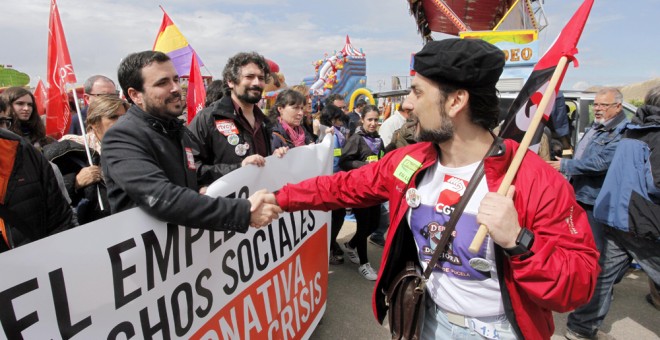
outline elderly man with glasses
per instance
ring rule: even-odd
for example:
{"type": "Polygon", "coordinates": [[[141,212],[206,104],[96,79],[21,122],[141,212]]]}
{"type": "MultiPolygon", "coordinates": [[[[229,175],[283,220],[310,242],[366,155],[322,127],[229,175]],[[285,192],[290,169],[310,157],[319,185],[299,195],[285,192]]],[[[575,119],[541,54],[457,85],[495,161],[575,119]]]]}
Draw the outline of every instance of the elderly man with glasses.
{"type": "Polygon", "coordinates": [[[594,122],[577,144],[573,159],[561,158],[547,162],[567,177],[574,187],[576,199],[587,213],[597,246],[601,252],[604,241],[603,225],[593,218],[593,205],[600,190],[618,144],[622,136],[622,132],[628,121],[622,109],[623,94],[616,88],[603,88],[597,92],[594,102],[594,122]]]}
{"type": "MultiPolygon", "coordinates": [[[[108,77],[101,75],[95,75],[88,78],[83,85],[84,89],[84,93],[83,97],[87,107],[99,97],[104,96],[114,96],[118,97],[119,93],[114,82],[108,77]]],[[[82,135],[78,116],[75,113],[72,117],[69,134],[82,135]]],[[[83,122],[86,120],[87,108],[81,110],[81,114],[83,122]]]]}

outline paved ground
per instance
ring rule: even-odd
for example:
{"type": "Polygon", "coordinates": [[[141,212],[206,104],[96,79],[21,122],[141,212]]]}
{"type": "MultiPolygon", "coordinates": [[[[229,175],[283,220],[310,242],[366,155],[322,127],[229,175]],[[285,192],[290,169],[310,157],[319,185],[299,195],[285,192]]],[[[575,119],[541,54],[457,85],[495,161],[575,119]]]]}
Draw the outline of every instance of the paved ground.
{"type": "MultiPolygon", "coordinates": [[[[346,260],[344,264],[330,267],[328,302],[325,317],[310,338],[315,340],[356,339],[386,339],[390,336],[388,330],[375,321],[371,307],[371,299],[374,282],[363,279],[357,271],[358,265],[353,264],[346,260]]],[[[639,270],[632,270],[626,276],[615,288],[615,298],[602,330],[617,339],[622,340],[626,339],[643,340],[660,339],[660,311],[656,310],[647,303],[644,298],[648,291],[647,276],[639,270]]],[[[553,340],[564,339],[566,319],[568,314],[555,314],[554,318],[556,327],[553,340]]],[[[369,258],[374,269],[378,270],[382,252],[382,248],[369,244],[369,258]]],[[[347,242],[355,231],[355,223],[346,222],[343,227],[338,239],[347,242]]]]}

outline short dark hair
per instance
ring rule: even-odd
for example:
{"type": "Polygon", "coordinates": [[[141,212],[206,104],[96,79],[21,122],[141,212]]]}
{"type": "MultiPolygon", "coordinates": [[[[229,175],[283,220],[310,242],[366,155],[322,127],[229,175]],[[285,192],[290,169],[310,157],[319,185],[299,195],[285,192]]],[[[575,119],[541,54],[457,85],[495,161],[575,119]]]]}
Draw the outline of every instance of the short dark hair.
{"type": "Polygon", "coordinates": [[[90,77],[84,82],[83,89],[84,87],[84,93],[89,94],[92,92],[92,88],[94,84],[95,83],[99,80],[100,80],[111,83],[115,86],[116,86],[114,82],[109,78],[105,76],[101,75],[94,75],[90,77]]]}
{"type": "Polygon", "coordinates": [[[344,96],[340,94],[336,93],[335,94],[331,94],[326,98],[325,103],[326,106],[333,103],[336,100],[345,100],[344,96]]]}
{"type": "Polygon", "coordinates": [[[205,107],[207,107],[212,103],[222,98],[224,93],[225,85],[223,79],[218,79],[212,81],[209,85],[206,90],[206,96],[205,107]]]}
{"type": "Polygon", "coordinates": [[[122,60],[118,68],[118,79],[121,88],[129,103],[133,103],[133,102],[128,94],[128,89],[132,88],[139,92],[144,92],[144,80],[141,72],[143,68],[150,65],[155,62],[162,63],[169,61],[171,58],[164,53],[157,51],[143,51],[128,55],[127,57],[122,60]]]}
{"type": "MultiPolygon", "coordinates": [[[[264,75],[267,79],[271,73],[270,68],[264,57],[256,52],[240,52],[229,59],[223,71],[223,78],[226,83],[231,82],[235,83],[239,82],[241,76],[240,71],[242,67],[251,63],[256,64],[264,73],[264,75]]],[[[231,90],[228,85],[225,90],[225,94],[231,93],[231,90]]]]}
{"type": "Polygon", "coordinates": [[[646,95],[644,99],[644,104],[647,105],[653,106],[660,107],[660,85],[657,85],[649,90],[646,95]]]}
{"type": "Polygon", "coordinates": [[[468,88],[455,86],[444,84],[439,84],[436,82],[438,85],[444,100],[446,100],[448,95],[462,89],[468,92],[469,96],[468,104],[469,108],[469,117],[471,122],[488,130],[494,129],[497,125],[500,112],[499,109],[499,98],[497,89],[494,87],[482,87],[468,88]]]}
{"type": "Polygon", "coordinates": [[[306,100],[305,96],[299,92],[295,90],[291,89],[285,89],[279,93],[273,106],[275,111],[275,115],[279,116],[278,107],[284,107],[287,105],[300,105],[305,104],[306,100]]]}
{"type": "Polygon", "coordinates": [[[330,103],[323,108],[320,118],[320,123],[328,127],[333,126],[333,120],[338,119],[343,120],[345,115],[343,111],[338,107],[330,103]]]}

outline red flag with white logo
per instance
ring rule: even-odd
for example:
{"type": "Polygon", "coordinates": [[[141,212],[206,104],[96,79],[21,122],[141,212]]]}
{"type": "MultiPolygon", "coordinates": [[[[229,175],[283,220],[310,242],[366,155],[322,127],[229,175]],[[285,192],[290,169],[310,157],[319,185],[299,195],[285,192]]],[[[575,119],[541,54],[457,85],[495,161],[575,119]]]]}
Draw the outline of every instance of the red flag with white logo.
{"type": "MultiPolygon", "coordinates": [[[[577,66],[575,55],[578,51],[577,45],[595,0],[585,0],[562,30],[553,44],[539,60],[517,97],[511,105],[500,133],[500,137],[513,139],[520,142],[528,128],[533,117],[560,59],[565,56],[577,66]]],[[[554,100],[563,80],[566,71],[565,67],[553,93],[553,97],[545,110],[543,118],[531,142],[532,147],[540,142],[543,129],[553,109],[554,100]]]]}
{"type": "Polygon", "coordinates": [[[76,77],[72,65],[57,5],[55,0],[51,0],[48,42],[47,79],[48,85],[46,111],[47,116],[46,127],[46,133],[54,137],[59,138],[69,129],[70,121],[70,110],[66,88],[66,83],[76,83],[76,77]]]}
{"type": "Polygon", "coordinates": [[[189,124],[197,113],[204,108],[206,97],[206,93],[198,62],[195,53],[192,56],[191,68],[189,74],[189,78],[187,94],[187,119],[189,124]]]}

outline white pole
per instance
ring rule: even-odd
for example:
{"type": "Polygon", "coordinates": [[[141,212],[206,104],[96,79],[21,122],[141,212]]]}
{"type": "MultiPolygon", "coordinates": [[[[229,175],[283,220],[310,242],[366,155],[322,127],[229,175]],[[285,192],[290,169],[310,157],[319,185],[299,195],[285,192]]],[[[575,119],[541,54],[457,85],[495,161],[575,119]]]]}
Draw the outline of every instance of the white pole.
{"type": "MultiPolygon", "coordinates": [[[[74,84],[73,90],[73,94],[76,111],[78,118],[78,120],[82,134],[85,149],[88,162],[90,166],[94,165],[92,159],[90,149],[87,138],[87,135],[82,117],[76,89],[74,84]]],[[[96,186],[97,191],[97,195],[99,206],[102,211],[105,210],[103,204],[99,186],[96,186]]]]}

